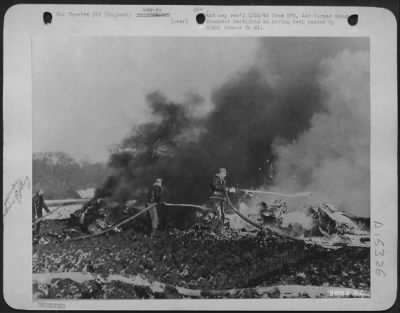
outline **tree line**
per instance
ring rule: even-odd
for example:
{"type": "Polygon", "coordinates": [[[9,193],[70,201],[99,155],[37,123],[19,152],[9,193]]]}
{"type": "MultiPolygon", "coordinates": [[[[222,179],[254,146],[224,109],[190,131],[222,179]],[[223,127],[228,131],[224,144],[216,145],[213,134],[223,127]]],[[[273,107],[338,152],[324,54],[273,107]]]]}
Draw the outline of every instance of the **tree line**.
{"type": "Polygon", "coordinates": [[[79,198],[77,190],[89,188],[95,188],[103,183],[110,174],[110,171],[105,163],[85,161],[77,161],[64,152],[43,152],[33,154],[33,193],[40,189],[44,190],[46,199],[54,199],[79,198]]]}

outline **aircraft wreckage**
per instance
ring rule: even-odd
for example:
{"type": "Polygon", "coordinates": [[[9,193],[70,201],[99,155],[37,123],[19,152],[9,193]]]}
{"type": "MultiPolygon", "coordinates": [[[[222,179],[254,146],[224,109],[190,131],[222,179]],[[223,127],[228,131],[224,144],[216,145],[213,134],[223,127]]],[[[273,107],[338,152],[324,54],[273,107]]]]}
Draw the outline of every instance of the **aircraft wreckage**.
{"type": "Polygon", "coordinates": [[[245,298],[329,297],[331,290],[349,290],[347,297],[369,297],[370,279],[369,252],[369,219],[356,217],[338,210],[326,203],[305,207],[297,211],[289,211],[281,193],[280,199],[268,203],[253,197],[244,197],[236,208],[229,198],[226,212],[225,231],[218,235],[213,233],[212,224],[215,217],[214,212],[206,206],[201,205],[165,203],[159,214],[163,224],[163,230],[149,235],[149,221],[145,206],[140,206],[133,200],[121,203],[108,199],[93,199],[82,204],[59,205],[43,218],[43,234],[33,245],[33,286],[35,298],[108,298],[112,299],[131,298],[245,298]]]}
{"type": "MultiPolygon", "coordinates": [[[[250,207],[256,201],[239,200],[239,209],[234,206],[228,197],[228,206],[226,210],[225,225],[229,228],[243,232],[251,232],[255,230],[268,230],[283,236],[294,239],[329,247],[348,245],[350,246],[369,247],[369,219],[355,216],[339,210],[327,203],[322,203],[312,206],[306,206],[296,211],[288,211],[286,202],[282,199],[275,200],[270,203],[263,201],[258,202],[254,207],[250,207]]],[[[59,206],[54,209],[47,215],[33,223],[43,220],[63,220],[67,222],[67,228],[77,228],[84,234],[96,236],[109,232],[119,232],[130,227],[136,228],[140,231],[145,231],[150,222],[148,214],[144,214],[149,208],[137,205],[136,200],[130,200],[123,203],[114,201],[109,198],[93,198],[79,207],[80,201],[72,201],[56,202],[59,206]],[[71,209],[70,204],[75,205],[71,209]]],[[[192,227],[202,219],[210,219],[215,215],[211,208],[199,205],[163,203],[162,209],[159,213],[165,229],[176,228],[182,230],[192,227]]],[[[310,196],[311,192],[288,194],[240,189],[247,194],[258,193],[276,195],[289,198],[310,196]]]]}

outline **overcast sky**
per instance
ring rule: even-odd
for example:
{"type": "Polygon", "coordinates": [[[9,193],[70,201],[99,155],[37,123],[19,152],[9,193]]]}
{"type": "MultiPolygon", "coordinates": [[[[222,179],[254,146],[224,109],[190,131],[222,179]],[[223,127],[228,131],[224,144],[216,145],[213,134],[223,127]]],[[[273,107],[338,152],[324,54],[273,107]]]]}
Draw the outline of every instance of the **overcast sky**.
{"type": "Polygon", "coordinates": [[[254,39],[245,40],[238,38],[225,39],[217,38],[137,38],[93,38],[75,37],[62,39],[42,39],[38,38],[33,41],[33,152],[52,151],[64,151],[77,159],[87,158],[93,161],[106,161],[108,157],[108,149],[110,145],[119,143],[122,138],[127,135],[132,126],[149,118],[145,98],[149,92],[159,90],[172,100],[179,101],[192,92],[202,95],[208,103],[212,89],[226,81],[232,74],[248,68],[254,61],[258,41],[254,39]]]}

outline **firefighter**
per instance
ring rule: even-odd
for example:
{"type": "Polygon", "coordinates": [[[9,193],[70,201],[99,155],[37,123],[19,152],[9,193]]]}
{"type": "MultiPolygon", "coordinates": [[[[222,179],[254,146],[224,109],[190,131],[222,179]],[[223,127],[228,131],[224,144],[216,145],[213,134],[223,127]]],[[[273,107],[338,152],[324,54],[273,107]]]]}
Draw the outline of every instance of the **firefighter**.
{"type": "Polygon", "coordinates": [[[216,227],[218,232],[222,231],[224,228],[225,213],[224,210],[224,204],[226,200],[226,192],[236,192],[235,188],[230,188],[226,187],[226,182],[227,170],[224,168],[220,168],[218,173],[213,177],[210,187],[211,191],[210,200],[211,206],[217,213],[217,223],[216,227]]]}
{"type": "Polygon", "coordinates": [[[145,206],[147,207],[154,204],[154,202],[158,204],[152,208],[148,211],[148,215],[151,222],[151,231],[154,231],[159,229],[159,217],[157,211],[157,209],[161,207],[160,206],[163,200],[164,192],[165,194],[163,185],[162,178],[157,178],[150,191],[148,196],[148,200],[145,206]]]}
{"type": "MultiPolygon", "coordinates": [[[[42,217],[42,212],[43,208],[48,214],[50,212],[44,200],[44,194],[43,190],[38,190],[32,199],[32,217],[33,221],[42,217]]],[[[39,235],[40,231],[40,221],[35,224],[33,229],[34,235],[39,235]]]]}

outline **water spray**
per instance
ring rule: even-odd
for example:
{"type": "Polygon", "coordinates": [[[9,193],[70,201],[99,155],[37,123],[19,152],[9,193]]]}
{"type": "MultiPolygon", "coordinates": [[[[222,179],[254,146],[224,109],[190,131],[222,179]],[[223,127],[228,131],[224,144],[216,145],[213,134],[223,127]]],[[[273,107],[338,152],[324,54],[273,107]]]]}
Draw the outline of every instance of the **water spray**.
{"type": "Polygon", "coordinates": [[[274,192],[259,190],[241,189],[236,189],[238,190],[247,193],[252,193],[265,194],[272,195],[289,198],[307,197],[311,197],[313,193],[309,192],[300,192],[292,194],[286,194],[282,193],[274,192]]]}

